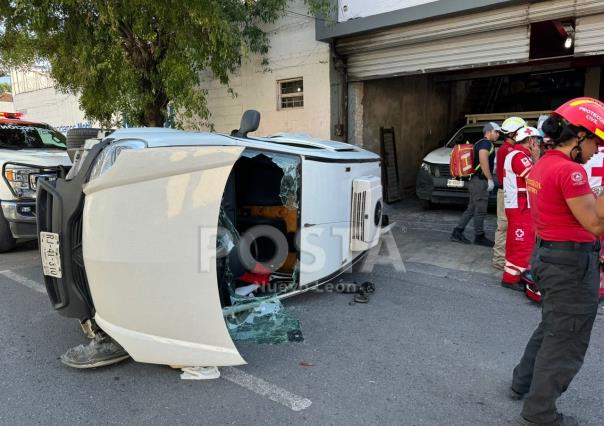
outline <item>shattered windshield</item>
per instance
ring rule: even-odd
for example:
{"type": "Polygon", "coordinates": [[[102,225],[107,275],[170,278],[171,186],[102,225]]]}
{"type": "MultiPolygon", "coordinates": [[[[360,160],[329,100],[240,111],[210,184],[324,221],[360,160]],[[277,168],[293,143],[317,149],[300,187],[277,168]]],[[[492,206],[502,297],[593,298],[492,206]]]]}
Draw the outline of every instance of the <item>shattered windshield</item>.
{"type": "Polygon", "coordinates": [[[297,159],[288,157],[275,157],[271,160],[278,165],[283,171],[284,175],[281,181],[281,187],[280,196],[284,206],[292,208],[299,208],[298,198],[299,186],[301,181],[298,166],[299,162],[297,159]]]}
{"type": "Polygon", "coordinates": [[[42,125],[28,124],[0,124],[0,148],[7,149],[66,149],[66,140],[65,136],[51,128],[42,125]]]}
{"type": "MultiPolygon", "coordinates": [[[[228,202],[221,206],[218,223],[217,246],[217,265],[225,322],[233,341],[275,344],[303,340],[299,320],[280,302],[280,296],[296,289],[299,282],[299,264],[295,250],[290,247],[286,262],[272,269],[258,260],[255,267],[248,267],[244,274],[241,268],[240,251],[246,230],[251,226],[271,224],[285,236],[295,234],[298,228],[299,200],[301,178],[299,157],[262,152],[247,151],[233,174],[241,180],[233,188],[239,188],[238,209],[228,202]]],[[[262,257],[262,250],[268,250],[261,240],[252,241],[255,254],[262,257]]]]}
{"type": "Polygon", "coordinates": [[[242,238],[222,207],[219,214],[219,220],[217,244],[217,254],[219,259],[219,274],[228,292],[230,305],[222,309],[226,324],[232,339],[239,342],[247,342],[277,344],[292,341],[301,341],[302,337],[299,320],[283,306],[279,299],[280,294],[291,291],[298,284],[299,268],[297,264],[292,275],[276,274],[273,281],[275,285],[275,292],[255,295],[254,291],[259,290],[259,285],[238,286],[230,265],[231,253],[236,249],[242,238]]]}

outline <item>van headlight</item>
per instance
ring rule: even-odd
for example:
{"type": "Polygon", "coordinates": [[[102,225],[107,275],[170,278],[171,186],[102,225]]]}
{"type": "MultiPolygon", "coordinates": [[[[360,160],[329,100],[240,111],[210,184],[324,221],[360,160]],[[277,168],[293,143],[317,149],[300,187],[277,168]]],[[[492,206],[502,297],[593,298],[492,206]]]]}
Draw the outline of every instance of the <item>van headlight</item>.
{"type": "Polygon", "coordinates": [[[132,149],[139,149],[146,148],[147,144],[143,141],[139,140],[123,140],[112,143],[103,150],[95,160],[89,179],[90,182],[102,175],[112,167],[122,151],[132,149]]]}
{"type": "Polygon", "coordinates": [[[423,162],[422,162],[420,167],[425,171],[430,174],[432,174],[431,167],[429,163],[423,162]]]}

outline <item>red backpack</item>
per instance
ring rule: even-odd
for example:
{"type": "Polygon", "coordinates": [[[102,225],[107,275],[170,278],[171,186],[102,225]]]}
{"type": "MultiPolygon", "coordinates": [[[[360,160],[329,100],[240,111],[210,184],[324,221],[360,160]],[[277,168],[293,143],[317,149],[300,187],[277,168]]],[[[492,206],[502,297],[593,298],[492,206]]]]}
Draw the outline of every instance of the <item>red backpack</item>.
{"type": "MultiPolygon", "coordinates": [[[[453,148],[450,159],[450,172],[452,177],[457,178],[469,177],[476,173],[480,169],[480,165],[478,161],[475,162],[475,155],[474,144],[468,143],[463,144],[456,144],[453,148]]],[[[489,154],[493,153],[494,148],[493,144],[491,144],[491,148],[489,154]]]]}

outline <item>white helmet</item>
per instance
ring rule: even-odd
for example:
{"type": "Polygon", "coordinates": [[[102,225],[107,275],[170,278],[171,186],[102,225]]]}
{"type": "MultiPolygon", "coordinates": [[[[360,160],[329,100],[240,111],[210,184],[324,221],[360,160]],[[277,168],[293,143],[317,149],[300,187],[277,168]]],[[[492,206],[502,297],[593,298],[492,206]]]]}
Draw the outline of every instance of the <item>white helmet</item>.
{"type": "Polygon", "coordinates": [[[525,120],[519,117],[509,117],[502,123],[501,128],[503,133],[508,135],[516,132],[523,127],[528,126],[525,120]]]}
{"type": "Polygon", "coordinates": [[[549,115],[540,115],[538,119],[538,125],[537,127],[540,131],[542,128],[543,124],[549,117],[549,115]]]}
{"type": "Polygon", "coordinates": [[[525,140],[526,138],[531,137],[543,138],[544,136],[541,130],[538,129],[533,127],[524,127],[517,131],[515,138],[515,142],[519,143],[525,140]]]}

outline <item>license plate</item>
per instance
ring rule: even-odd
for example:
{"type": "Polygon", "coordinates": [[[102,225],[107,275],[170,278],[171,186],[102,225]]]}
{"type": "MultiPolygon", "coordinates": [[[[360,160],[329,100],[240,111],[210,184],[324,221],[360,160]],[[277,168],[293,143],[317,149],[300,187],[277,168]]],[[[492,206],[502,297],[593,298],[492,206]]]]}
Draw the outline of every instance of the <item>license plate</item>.
{"type": "Polygon", "coordinates": [[[59,234],[47,232],[40,232],[39,241],[44,275],[56,278],[62,278],[61,262],[59,246],[59,234]]]}
{"type": "Polygon", "coordinates": [[[455,179],[450,179],[448,180],[447,181],[447,185],[448,187],[459,188],[463,188],[464,186],[464,181],[455,179]]]}

